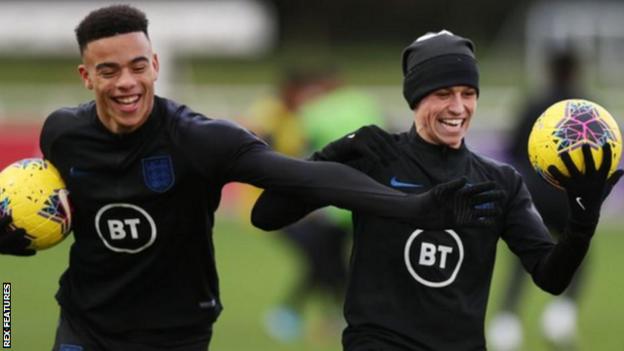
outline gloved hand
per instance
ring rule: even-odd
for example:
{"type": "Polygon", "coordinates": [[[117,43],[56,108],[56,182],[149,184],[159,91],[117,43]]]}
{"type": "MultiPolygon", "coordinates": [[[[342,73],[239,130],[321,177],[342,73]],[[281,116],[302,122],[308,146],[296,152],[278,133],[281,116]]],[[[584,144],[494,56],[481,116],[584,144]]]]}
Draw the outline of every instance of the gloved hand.
{"type": "Polygon", "coordinates": [[[590,146],[586,144],[582,146],[582,151],[585,164],[585,173],[581,173],[577,168],[567,152],[562,154],[561,158],[571,176],[565,176],[555,166],[551,166],[547,169],[551,174],[566,191],[571,212],[571,219],[582,224],[593,225],[597,224],[600,214],[600,210],[603,200],[608,196],[612,189],[624,173],[624,170],[620,169],[616,171],[608,178],[608,174],[612,164],[612,151],[609,143],[605,143],[602,147],[603,154],[602,163],[598,169],[596,169],[590,146]]]}
{"type": "Polygon", "coordinates": [[[468,185],[465,177],[445,183],[440,184],[431,189],[429,193],[433,196],[435,203],[439,206],[431,212],[439,211],[442,215],[440,219],[445,227],[469,226],[476,227],[482,227],[494,224],[496,217],[502,214],[499,203],[505,196],[504,190],[496,189],[496,184],[492,181],[468,185]]]}
{"type": "Polygon", "coordinates": [[[320,151],[313,154],[312,159],[315,160],[339,162],[347,162],[363,157],[385,165],[399,157],[400,151],[392,135],[374,124],[359,128],[358,130],[330,143],[320,151]]]}
{"type": "Polygon", "coordinates": [[[27,236],[25,231],[19,228],[15,228],[11,225],[12,219],[10,216],[0,217],[0,253],[21,256],[32,256],[37,252],[33,249],[29,248],[31,241],[27,236]]]}

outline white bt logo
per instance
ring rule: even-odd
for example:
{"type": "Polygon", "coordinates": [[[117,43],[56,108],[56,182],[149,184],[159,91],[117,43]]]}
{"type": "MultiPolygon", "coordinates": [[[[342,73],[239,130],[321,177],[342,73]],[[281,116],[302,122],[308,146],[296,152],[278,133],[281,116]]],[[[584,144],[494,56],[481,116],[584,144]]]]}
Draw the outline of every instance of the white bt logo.
{"type": "Polygon", "coordinates": [[[461,267],[464,256],[464,250],[462,242],[457,233],[452,230],[426,231],[419,229],[413,232],[408,238],[404,248],[404,262],[409,273],[415,280],[424,285],[433,288],[438,288],[447,286],[454,282],[461,267]]]}
{"type": "Polygon", "coordinates": [[[106,247],[111,250],[116,252],[135,253],[142,251],[153,244],[156,238],[156,226],[154,221],[147,211],[137,206],[130,204],[118,203],[104,206],[98,212],[95,218],[95,226],[98,234],[106,247]]]}
{"type": "Polygon", "coordinates": [[[429,266],[435,265],[437,261],[438,253],[440,258],[438,264],[440,268],[446,268],[446,264],[447,256],[449,253],[453,252],[453,248],[449,246],[439,245],[435,245],[431,243],[426,242],[422,242],[421,246],[419,262],[420,265],[429,266]]]}
{"type": "Polygon", "coordinates": [[[126,228],[129,228],[131,239],[139,239],[138,233],[137,226],[141,221],[137,218],[133,219],[117,220],[112,219],[107,221],[111,239],[114,240],[118,240],[126,238],[127,234],[126,228]]]}

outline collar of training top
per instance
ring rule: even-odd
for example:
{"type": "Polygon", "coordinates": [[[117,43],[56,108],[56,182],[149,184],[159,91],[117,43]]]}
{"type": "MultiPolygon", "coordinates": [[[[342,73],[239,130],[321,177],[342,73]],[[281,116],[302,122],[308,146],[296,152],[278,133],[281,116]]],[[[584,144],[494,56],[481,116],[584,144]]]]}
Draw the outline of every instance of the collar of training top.
{"type": "Polygon", "coordinates": [[[458,149],[452,148],[446,145],[439,145],[433,144],[425,140],[418,134],[414,125],[413,124],[408,133],[408,140],[411,147],[418,150],[428,151],[448,155],[462,155],[468,152],[464,139],[462,139],[461,145],[458,149]]]}

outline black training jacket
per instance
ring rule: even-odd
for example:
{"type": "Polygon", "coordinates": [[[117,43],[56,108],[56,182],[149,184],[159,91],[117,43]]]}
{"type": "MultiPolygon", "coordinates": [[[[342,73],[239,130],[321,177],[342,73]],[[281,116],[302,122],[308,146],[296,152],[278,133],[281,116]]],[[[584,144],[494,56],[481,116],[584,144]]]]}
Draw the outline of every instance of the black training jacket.
{"type": "Polygon", "coordinates": [[[147,342],[164,347],[208,336],[211,326],[222,309],[212,236],[212,229],[223,186],[232,181],[246,182],[261,187],[271,187],[327,203],[362,210],[375,210],[392,215],[384,203],[407,207],[402,216],[408,215],[413,204],[420,205],[415,197],[382,186],[350,168],[335,163],[294,160],[272,152],[265,143],[247,131],[230,122],[208,118],[170,100],[156,97],[154,107],[147,121],[135,131],[127,134],[114,134],[107,130],[97,117],[94,101],[76,107],[59,109],[47,117],[40,139],[42,154],[58,168],[69,190],[74,212],[73,230],[75,241],[71,248],[69,266],[61,278],[57,298],[63,310],[82,320],[94,330],[130,341],[147,342]]]}
{"type": "MultiPolygon", "coordinates": [[[[413,129],[393,136],[399,155],[378,155],[392,162],[386,165],[363,158],[350,161],[349,165],[363,171],[379,182],[410,193],[422,193],[435,185],[461,177],[467,177],[470,184],[492,180],[507,194],[502,204],[503,213],[490,228],[448,228],[444,230],[423,230],[417,217],[408,222],[369,214],[353,213],[354,234],[350,265],[350,273],[344,311],[348,325],[343,334],[344,350],[485,350],[484,321],[498,241],[502,238],[541,288],[557,294],[564,289],[587,250],[588,240],[572,238],[555,245],[533,205],[529,194],[520,176],[512,167],[471,152],[463,142],[459,150],[427,143],[413,129]]],[[[316,208],[311,204],[284,193],[265,191],[254,209],[259,222],[283,225],[294,220],[303,213],[297,209],[316,208]]],[[[315,153],[315,159],[325,160],[330,153],[315,153]]]]}

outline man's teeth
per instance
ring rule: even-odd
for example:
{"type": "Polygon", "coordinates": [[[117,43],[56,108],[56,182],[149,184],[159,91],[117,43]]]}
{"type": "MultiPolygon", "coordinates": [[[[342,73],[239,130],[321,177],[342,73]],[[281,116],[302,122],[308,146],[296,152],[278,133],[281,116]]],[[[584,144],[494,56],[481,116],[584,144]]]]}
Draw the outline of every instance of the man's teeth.
{"type": "Polygon", "coordinates": [[[119,97],[115,99],[118,102],[122,104],[131,104],[136,102],[139,100],[139,96],[137,95],[138,96],[124,97],[119,97]]]}
{"type": "Polygon", "coordinates": [[[440,122],[447,125],[454,127],[460,126],[462,124],[463,120],[461,119],[447,119],[445,120],[441,120],[440,122]]]}

